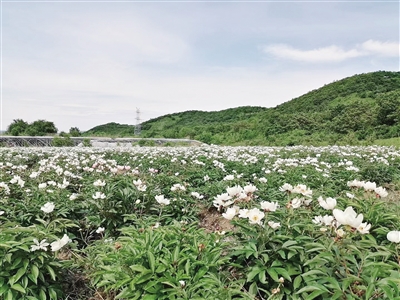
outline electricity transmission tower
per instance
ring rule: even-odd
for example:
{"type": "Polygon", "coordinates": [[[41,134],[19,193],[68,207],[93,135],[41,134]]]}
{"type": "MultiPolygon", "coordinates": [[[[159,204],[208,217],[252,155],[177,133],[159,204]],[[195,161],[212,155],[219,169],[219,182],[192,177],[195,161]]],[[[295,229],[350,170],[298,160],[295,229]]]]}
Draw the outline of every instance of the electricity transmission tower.
{"type": "Polygon", "coordinates": [[[140,135],[141,131],[140,116],[140,109],[138,108],[136,108],[136,124],[134,130],[134,134],[136,135],[140,135]]]}

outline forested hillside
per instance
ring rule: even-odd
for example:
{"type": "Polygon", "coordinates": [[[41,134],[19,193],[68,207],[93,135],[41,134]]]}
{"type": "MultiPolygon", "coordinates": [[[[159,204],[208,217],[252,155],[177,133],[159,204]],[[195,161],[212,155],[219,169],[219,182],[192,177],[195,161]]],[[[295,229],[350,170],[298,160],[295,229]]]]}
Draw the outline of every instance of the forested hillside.
{"type": "MultiPolygon", "coordinates": [[[[166,115],[142,123],[142,137],[188,138],[195,139],[208,143],[219,144],[275,145],[353,143],[363,140],[373,140],[377,138],[400,137],[400,72],[391,72],[379,71],[371,73],[356,75],[328,84],[318,89],[273,108],[255,107],[244,106],[215,112],[189,111],[166,115]]],[[[134,134],[134,126],[110,123],[90,129],[85,135],[130,136],[134,134]]]]}

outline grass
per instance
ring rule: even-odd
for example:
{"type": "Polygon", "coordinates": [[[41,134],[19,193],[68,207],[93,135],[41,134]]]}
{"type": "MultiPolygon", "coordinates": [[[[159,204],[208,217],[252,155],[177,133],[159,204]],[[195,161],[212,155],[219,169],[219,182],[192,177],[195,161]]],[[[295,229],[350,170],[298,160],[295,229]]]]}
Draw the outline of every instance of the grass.
{"type": "Polygon", "coordinates": [[[373,142],[374,145],[385,146],[391,146],[400,147],[400,137],[395,137],[397,138],[382,139],[378,139],[373,142]]]}

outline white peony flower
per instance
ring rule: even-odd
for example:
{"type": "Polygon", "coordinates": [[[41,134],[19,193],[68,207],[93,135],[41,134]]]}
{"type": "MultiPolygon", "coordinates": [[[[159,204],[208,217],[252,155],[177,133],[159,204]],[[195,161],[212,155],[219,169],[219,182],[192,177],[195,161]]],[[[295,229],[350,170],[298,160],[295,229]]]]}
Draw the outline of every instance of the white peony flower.
{"type": "Polygon", "coordinates": [[[362,223],[357,227],[357,231],[362,234],[366,234],[369,233],[370,227],[371,229],[371,224],[363,223],[362,223]]]}
{"type": "Polygon", "coordinates": [[[334,209],[337,203],[336,199],[334,198],[329,197],[325,199],[324,201],[322,197],[320,197],[319,196],[318,201],[321,207],[327,210],[331,210],[334,209]]]}
{"type": "Polygon", "coordinates": [[[300,185],[297,185],[293,188],[292,193],[299,193],[303,195],[303,196],[310,197],[312,196],[312,190],[308,188],[307,187],[307,186],[303,184],[298,184],[300,185]]]}
{"type": "Polygon", "coordinates": [[[155,197],[156,201],[160,204],[164,205],[168,205],[170,204],[170,200],[166,198],[164,198],[164,195],[158,195],[156,196],[155,197]]]}
{"type": "Polygon", "coordinates": [[[334,219],[334,217],[332,216],[326,215],[324,216],[315,216],[312,222],[318,225],[320,225],[331,226],[334,219]]]}
{"type": "Polygon", "coordinates": [[[231,220],[235,217],[236,213],[236,209],[234,208],[228,208],[226,211],[226,213],[223,213],[222,216],[226,219],[231,220]]]}
{"type": "Polygon", "coordinates": [[[104,193],[100,192],[97,192],[91,196],[93,197],[91,198],[96,199],[105,199],[106,197],[104,193]]]}
{"type": "Polygon", "coordinates": [[[300,207],[303,201],[301,198],[295,198],[293,199],[292,199],[290,203],[291,207],[295,208],[295,209],[300,207]]]}
{"type": "Polygon", "coordinates": [[[272,221],[269,221],[268,224],[271,228],[276,229],[282,226],[280,224],[279,222],[277,223],[276,223],[272,221]]]}
{"type": "Polygon", "coordinates": [[[47,202],[46,204],[41,207],[41,210],[46,213],[50,213],[54,210],[55,206],[53,202],[47,202]]]}
{"type": "Polygon", "coordinates": [[[226,190],[228,195],[232,197],[236,197],[240,195],[243,191],[242,187],[241,187],[237,185],[237,186],[227,188],[226,190]]]}
{"type": "Polygon", "coordinates": [[[30,250],[31,252],[42,249],[42,250],[47,251],[47,246],[49,246],[49,243],[46,242],[46,239],[43,239],[39,244],[39,241],[35,238],[34,240],[33,238],[34,245],[31,245],[31,250],[30,250]]]}
{"type": "Polygon", "coordinates": [[[365,183],[364,181],[354,180],[352,181],[348,181],[347,184],[348,187],[354,187],[359,188],[363,187],[365,183]]]}
{"type": "Polygon", "coordinates": [[[384,198],[388,196],[388,193],[385,188],[381,187],[377,187],[374,191],[377,196],[381,198],[384,198]]]}
{"type": "Polygon", "coordinates": [[[247,209],[241,209],[240,208],[238,217],[241,218],[248,218],[248,214],[249,210],[247,209]]]}
{"type": "Polygon", "coordinates": [[[264,211],[271,212],[276,211],[277,208],[279,208],[279,206],[278,202],[261,201],[260,203],[261,207],[264,211]]]}
{"type": "Polygon", "coordinates": [[[343,237],[345,234],[344,230],[340,228],[341,229],[338,229],[335,231],[338,236],[339,237],[343,237]]]}
{"type": "Polygon", "coordinates": [[[105,231],[105,228],[103,227],[98,227],[98,230],[97,228],[96,233],[99,233],[97,234],[102,233],[105,231]]]}
{"type": "Polygon", "coordinates": [[[97,187],[101,186],[105,186],[106,184],[106,182],[99,179],[97,180],[92,184],[97,187]]]}
{"type": "Polygon", "coordinates": [[[376,188],[376,184],[375,182],[371,182],[367,181],[369,182],[365,182],[363,186],[363,188],[367,191],[374,191],[376,188]]]}
{"type": "Polygon", "coordinates": [[[400,243],[400,231],[391,231],[387,234],[387,238],[390,242],[399,243],[400,243]]]}
{"type": "Polygon", "coordinates": [[[286,183],[281,187],[279,189],[280,191],[285,192],[291,193],[293,190],[293,186],[287,183],[286,183]]]}
{"type": "Polygon", "coordinates": [[[249,223],[252,224],[257,224],[261,225],[261,221],[264,217],[265,216],[264,212],[260,211],[258,208],[254,208],[250,210],[249,209],[248,215],[249,223]]]}
{"type": "Polygon", "coordinates": [[[202,199],[205,197],[197,192],[191,192],[191,196],[193,196],[193,197],[198,199],[202,199]]]}
{"type": "Polygon", "coordinates": [[[71,241],[67,235],[65,233],[63,237],[63,238],[54,242],[50,244],[51,248],[51,252],[52,251],[54,252],[59,250],[71,241]]]}
{"type": "Polygon", "coordinates": [[[363,220],[363,214],[361,214],[357,215],[353,208],[350,206],[343,211],[338,209],[333,209],[333,214],[339,225],[348,225],[354,228],[358,228],[361,224],[363,220]]]}
{"type": "Polygon", "coordinates": [[[257,189],[256,186],[252,185],[246,185],[248,186],[244,186],[243,189],[244,193],[246,194],[250,194],[254,193],[257,189]]]}
{"type": "Polygon", "coordinates": [[[228,175],[224,177],[223,180],[225,181],[229,181],[234,180],[235,176],[234,178],[234,175],[228,175]]]}
{"type": "Polygon", "coordinates": [[[79,194],[74,193],[70,195],[69,200],[76,200],[78,198],[79,194]]]}
{"type": "Polygon", "coordinates": [[[43,189],[47,187],[47,183],[40,183],[38,186],[39,189],[43,189]]]}

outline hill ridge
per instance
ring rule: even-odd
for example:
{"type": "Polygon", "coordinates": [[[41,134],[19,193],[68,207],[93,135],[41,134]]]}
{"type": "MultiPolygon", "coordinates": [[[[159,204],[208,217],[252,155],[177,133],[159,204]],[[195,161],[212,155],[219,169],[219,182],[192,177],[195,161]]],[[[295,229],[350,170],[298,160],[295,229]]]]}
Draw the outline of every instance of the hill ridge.
{"type": "MultiPolygon", "coordinates": [[[[387,138],[400,136],[400,72],[378,71],[374,72],[358,74],[337,80],[299,96],[272,108],[257,106],[243,106],[216,111],[205,111],[193,110],[164,115],[141,123],[143,137],[186,138],[196,139],[206,143],[233,145],[241,144],[252,145],[330,144],[340,142],[347,142],[378,138],[387,138]]],[[[84,133],[88,135],[129,136],[134,135],[134,125],[122,125],[114,122],[97,126],[84,133]]]]}

